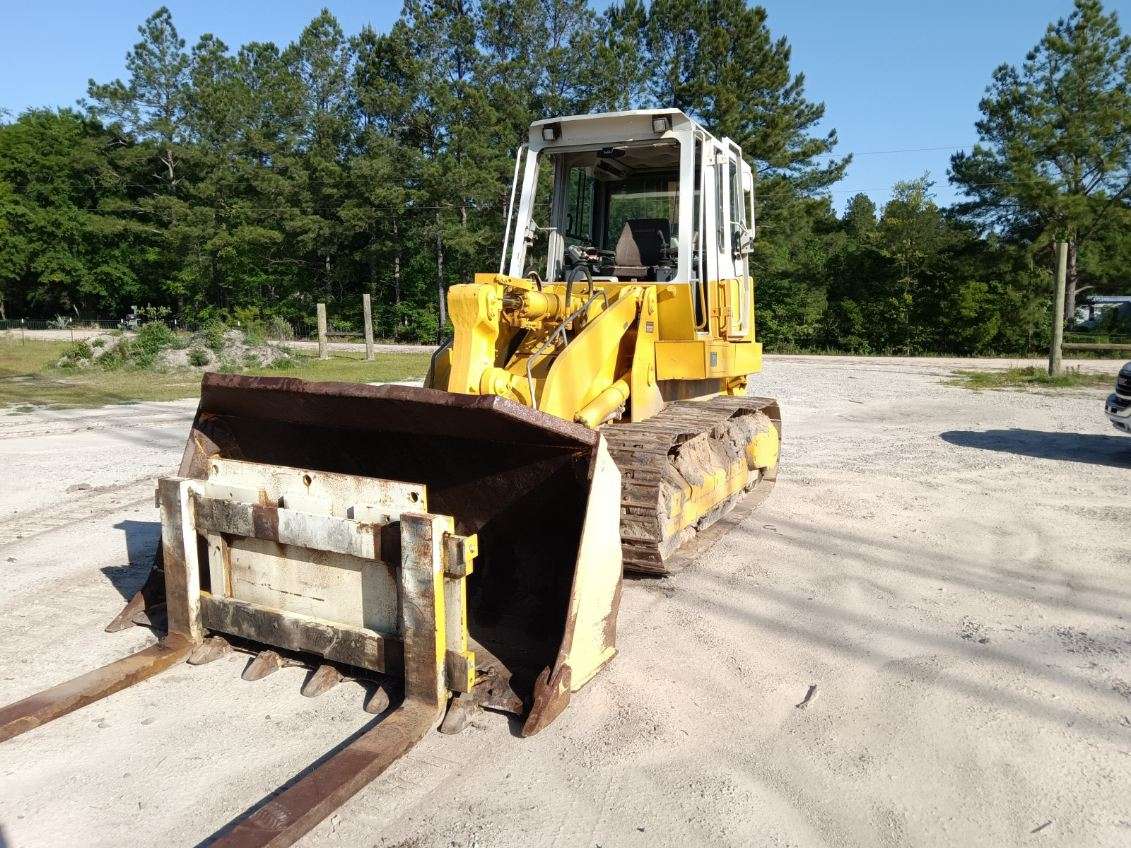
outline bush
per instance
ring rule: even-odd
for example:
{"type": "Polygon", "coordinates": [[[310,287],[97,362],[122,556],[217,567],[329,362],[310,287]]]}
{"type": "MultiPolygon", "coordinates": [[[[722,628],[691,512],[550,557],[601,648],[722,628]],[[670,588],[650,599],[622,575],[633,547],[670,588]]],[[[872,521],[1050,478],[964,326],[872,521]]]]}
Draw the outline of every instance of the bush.
{"type": "Polygon", "coordinates": [[[209,349],[218,355],[223,351],[224,345],[224,336],[226,329],[225,325],[219,321],[213,320],[204,325],[199,332],[198,336],[201,342],[209,349]]]}
{"type": "Polygon", "coordinates": [[[268,328],[266,322],[261,318],[259,308],[235,308],[232,318],[233,320],[228,322],[229,326],[235,325],[244,335],[247,344],[258,345],[265,341],[268,328]]]}
{"type": "Polygon", "coordinates": [[[175,333],[165,324],[155,321],[144,324],[139,328],[131,346],[130,356],[140,367],[150,367],[162,350],[175,346],[178,340],[175,333]]]}
{"type": "Polygon", "coordinates": [[[244,357],[243,364],[245,368],[258,368],[262,366],[262,362],[260,358],[257,354],[249,352],[244,357]]]}
{"type": "Polygon", "coordinates": [[[88,343],[84,341],[75,341],[68,344],[64,347],[63,356],[74,359],[91,359],[93,355],[93,351],[88,343]]]}
{"type": "Polygon", "coordinates": [[[286,356],[275,360],[269,367],[274,370],[291,370],[298,366],[294,357],[286,356]]]}
{"type": "Polygon", "coordinates": [[[106,339],[99,337],[95,337],[90,343],[91,347],[95,349],[100,349],[106,346],[106,339]]]}
{"type": "Polygon", "coordinates": [[[96,357],[95,362],[101,367],[106,370],[116,370],[124,364],[130,352],[131,347],[131,343],[128,339],[123,339],[115,346],[104,351],[96,357]]]}
{"type": "Polygon", "coordinates": [[[144,322],[149,323],[165,323],[171,314],[171,309],[166,306],[156,306],[148,305],[137,310],[138,317],[144,322]]]}
{"type": "Polygon", "coordinates": [[[90,361],[93,357],[93,353],[92,349],[88,343],[84,341],[77,341],[69,343],[64,347],[60,356],[59,363],[59,367],[72,367],[90,361]]]}
{"type": "Polygon", "coordinates": [[[196,347],[191,350],[188,355],[188,360],[189,364],[195,367],[200,367],[207,366],[211,360],[210,354],[202,348],[196,347]]]}
{"type": "Polygon", "coordinates": [[[290,323],[285,319],[279,316],[275,316],[270,321],[267,327],[267,333],[269,338],[280,341],[294,341],[294,331],[290,323]]]}

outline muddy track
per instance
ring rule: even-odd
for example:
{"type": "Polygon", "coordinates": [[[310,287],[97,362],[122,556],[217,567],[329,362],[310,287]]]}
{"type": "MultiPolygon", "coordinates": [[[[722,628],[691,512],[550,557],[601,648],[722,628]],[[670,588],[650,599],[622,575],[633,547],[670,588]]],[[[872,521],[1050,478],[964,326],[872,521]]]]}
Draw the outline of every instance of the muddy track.
{"type": "MultiPolygon", "coordinates": [[[[670,518],[666,513],[661,492],[666,469],[677,466],[680,449],[693,448],[695,441],[711,441],[722,436],[720,427],[738,416],[765,413],[781,433],[781,420],[776,402],[768,398],[742,397],[720,397],[704,401],[680,401],[671,404],[654,417],[644,422],[613,425],[603,429],[612,457],[622,474],[621,530],[624,567],[630,572],[658,575],[668,574],[678,569],[683,562],[676,549],[725,516],[748,494],[740,491],[718,505],[693,528],[686,528],[674,537],[667,536],[664,529],[670,518]]],[[[772,487],[774,475],[764,475],[755,480],[754,488],[763,499],[772,487]]],[[[710,451],[704,457],[714,457],[710,451]]]]}

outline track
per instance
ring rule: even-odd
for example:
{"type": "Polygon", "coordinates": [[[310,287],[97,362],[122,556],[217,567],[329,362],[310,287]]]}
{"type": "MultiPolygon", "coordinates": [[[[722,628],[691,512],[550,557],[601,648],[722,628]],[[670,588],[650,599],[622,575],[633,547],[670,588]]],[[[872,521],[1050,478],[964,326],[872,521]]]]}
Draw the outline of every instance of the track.
{"type": "Polygon", "coordinates": [[[735,426],[744,415],[761,418],[756,427],[768,420],[781,432],[781,416],[776,400],[758,397],[718,397],[703,401],[680,401],[670,404],[661,413],[644,422],[609,426],[603,429],[612,457],[622,473],[621,536],[625,570],[662,576],[679,569],[682,559],[677,553],[699,533],[713,525],[749,494],[758,493],[752,502],[744,502],[750,509],[768,495],[776,477],[776,467],[750,472],[750,478],[739,490],[723,494],[695,523],[672,530],[671,499],[664,494],[674,479],[680,481],[689,476],[689,466],[699,464],[690,473],[718,471],[718,466],[703,465],[734,453],[736,445],[743,450],[751,428],[735,426]]]}

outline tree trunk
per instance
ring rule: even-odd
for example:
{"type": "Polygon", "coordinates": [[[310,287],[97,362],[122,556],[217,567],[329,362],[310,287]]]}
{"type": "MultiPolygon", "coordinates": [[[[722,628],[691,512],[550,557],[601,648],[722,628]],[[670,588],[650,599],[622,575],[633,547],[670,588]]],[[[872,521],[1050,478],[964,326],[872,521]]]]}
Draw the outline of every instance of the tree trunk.
{"type": "Polygon", "coordinates": [[[436,210],[436,250],[437,272],[437,287],[439,303],[439,321],[437,331],[437,345],[441,344],[447,321],[446,299],[444,281],[443,258],[443,249],[440,211],[436,210]]]}
{"type": "Polygon", "coordinates": [[[5,305],[4,299],[2,293],[0,293],[0,320],[7,320],[5,305]]]}
{"type": "Polygon", "coordinates": [[[1066,327],[1071,327],[1075,321],[1077,288],[1077,244],[1074,238],[1068,242],[1068,252],[1064,319],[1066,327]]]}
{"type": "Polygon", "coordinates": [[[393,232],[395,248],[393,277],[394,283],[394,301],[395,305],[399,305],[401,301],[401,280],[402,258],[402,244],[399,231],[399,220],[394,218],[393,223],[393,232]]]}

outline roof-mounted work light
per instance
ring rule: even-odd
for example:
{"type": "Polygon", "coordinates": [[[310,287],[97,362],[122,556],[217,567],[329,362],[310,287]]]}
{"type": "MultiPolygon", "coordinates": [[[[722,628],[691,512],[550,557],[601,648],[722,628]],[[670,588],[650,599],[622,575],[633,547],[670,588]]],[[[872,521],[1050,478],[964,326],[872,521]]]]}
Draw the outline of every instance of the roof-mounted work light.
{"type": "Polygon", "coordinates": [[[544,142],[555,142],[560,136],[560,132],[561,128],[560,123],[552,123],[544,125],[541,129],[541,135],[544,142]]]}
{"type": "Polygon", "coordinates": [[[669,115],[654,115],[651,120],[652,128],[653,132],[657,134],[662,134],[671,129],[672,123],[669,115]]]}

